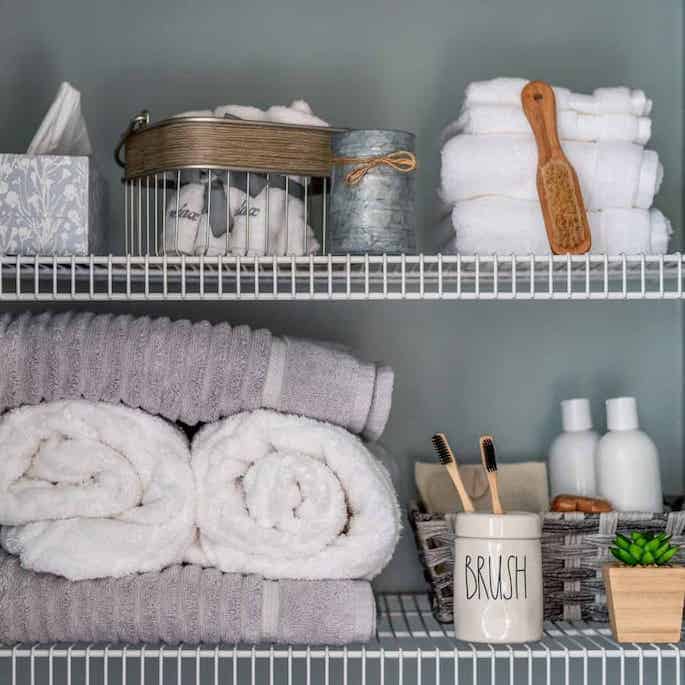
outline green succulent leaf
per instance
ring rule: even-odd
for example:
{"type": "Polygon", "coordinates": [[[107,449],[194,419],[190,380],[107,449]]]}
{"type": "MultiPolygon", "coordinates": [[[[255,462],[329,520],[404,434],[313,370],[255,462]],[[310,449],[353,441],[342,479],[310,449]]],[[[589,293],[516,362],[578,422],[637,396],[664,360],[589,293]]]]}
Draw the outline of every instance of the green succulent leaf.
{"type": "Polygon", "coordinates": [[[619,533],[616,536],[614,543],[617,547],[627,550],[629,549],[632,541],[625,536],[619,533]]]}
{"type": "Polygon", "coordinates": [[[643,548],[637,544],[632,544],[628,550],[631,555],[638,563],[641,562],[643,554],[643,548]]]}
{"type": "Polygon", "coordinates": [[[661,554],[657,561],[658,564],[664,564],[668,562],[676,553],[678,551],[678,547],[672,546],[661,554]]]}
{"type": "Polygon", "coordinates": [[[630,566],[636,565],[636,561],[630,554],[630,553],[623,549],[618,547],[611,547],[610,551],[615,558],[624,563],[630,566]]]}
{"type": "Polygon", "coordinates": [[[656,538],[662,542],[668,540],[670,540],[671,536],[666,534],[665,532],[660,532],[655,536],[655,540],[656,538]]]}
{"type": "Polygon", "coordinates": [[[641,562],[644,565],[650,565],[655,563],[655,558],[651,552],[647,550],[646,549],[642,557],[641,562]]]}
{"type": "Polygon", "coordinates": [[[644,548],[646,552],[654,553],[658,549],[661,544],[661,540],[655,537],[646,544],[644,548]]]}
{"type": "Polygon", "coordinates": [[[657,549],[653,552],[654,556],[657,560],[669,549],[673,546],[667,540],[662,542],[657,549]]]}

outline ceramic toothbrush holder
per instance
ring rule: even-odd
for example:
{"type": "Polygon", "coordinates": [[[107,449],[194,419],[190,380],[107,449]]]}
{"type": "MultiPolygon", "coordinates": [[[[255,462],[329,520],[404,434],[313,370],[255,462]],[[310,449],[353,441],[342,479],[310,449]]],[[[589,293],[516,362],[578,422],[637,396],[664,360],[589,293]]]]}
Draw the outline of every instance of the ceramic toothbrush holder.
{"type": "Polygon", "coordinates": [[[464,513],[455,516],[454,626],[456,639],[469,642],[514,643],[541,640],[543,632],[543,593],[540,538],[541,534],[541,518],[535,513],[510,513],[499,515],[484,513],[464,513]]]}

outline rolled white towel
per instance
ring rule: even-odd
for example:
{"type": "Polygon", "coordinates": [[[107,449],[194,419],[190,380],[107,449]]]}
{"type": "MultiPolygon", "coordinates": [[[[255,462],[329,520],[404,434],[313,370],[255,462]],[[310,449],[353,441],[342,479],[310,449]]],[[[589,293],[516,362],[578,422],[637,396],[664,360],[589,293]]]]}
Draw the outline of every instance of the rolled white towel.
{"type": "MultiPolygon", "coordinates": [[[[652,101],[648,99],[643,91],[620,86],[616,87],[597,88],[592,95],[572,93],[568,88],[554,87],[558,110],[573,110],[586,114],[621,113],[645,116],[650,114],[652,107],[652,101]]],[[[523,88],[530,80],[521,78],[496,78],[485,81],[473,82],[466,87],[464,107],[469,107],[473,105],[521,105],[520,96],[523,88]]]]}
{"type": "MultiPolygon", "coordinates": [[[[651,134],[651,118],[622,113],[594,114],[583,114],[570,110],[561,110],[556,113],[559,135],[562,140],[592,141],[625,141],[643,145],[647,143],[651,134]]],[[[475,105],[464,108],[458,120],[448,125],[444,130],[442,136],[443,143],[460,133],[476,135],[491,134],[527,134],[532,136],[530,125],[521,107],[513,105],[475,105]]]]}
{"type": "Polygon", "coordinates": [[[36,571],[53,573],[74,580],[102,577],[118,577],[132,573],[159,570],[170,564],[180,562],[193,538],[195,497],[187,440],[176,428],[159,418],[118,405],[77,400],[48,403],[23,407],[5,414],[0,423],[0,442],[3,454],[0,463],[0,542],[7,551],[18,556],[23,566],[36,571]]]}
{"type": "Polygon", "coordinates": [[[189,183],[180,187],[180,191],[171,193],[167,202],[165,226],[163,226],[164,236],[164,246],[167,254],[185,254],[190,255],[194,254],[199,225],[205,202],[206,185],[201,183],[189,183]]]}
{"type": "MultiPolygon", "coordinates": [[[[440,242],[444,241],[440,249],[444,253],[478,254],[482,255],[499,254],[550,254],[550,249],[539,202],[515,200],[501,197],[484,197],[456,204],[451,212],[451,227],[439,226],[440,242]]],[[[672,232],[670,221],[658,210],[624,209],[609,209],[588,213],[592,237],[592,254],[663,254],[667,252],[669,239],[672,232]]]]}
{"type": "Polygon", "coordinates": [[[320,246],[309,224],[305,222],[304,202],[276,187],[268,187],[268,216],[269,238],[267,247],[266,234],[267,188],[249,201],[249,207],[246,196],[234,217],[230,243],[231,254],[245,256],[277,255],[282,256],[315,254],[320,246]],[[305,242],[305,229],[307,237],[305,242]]]}
{"type": "MultiPolygon", "coordinates": [[[[206,210],[201,216],[198,226],[192,254],[212,256],[226,255],[230,254],[230,235],[234,222],[236,213],[240,211],[246,197],[245,193],[235,186],[231,186],[227,193],[223,188],[226,199],[224,206],[227,216],[223,223],[229,227],[227,232],[216,231],[216,225],[210,224],[206,210]]],[[[213,204],[210,208],[214,217],[213,204]]]]}
{"type": "MultiPolygon", "coordinates": [[[[516,199],[533,200],[538,198],[536,183],[537,149],[534,139],[529,136],[488,135],[482,136],[460,135],[451,139],[442,149],[442,199],[451,204],[483,196],[499,195],[516,199]]],[[[612,142],[592,143],[565,141],[562,146],[578,176],[587,210],[635,207],[645,209],[650,207],[662,181],[663,169],[655,152],[627,142],[612,142]]]]}
{"type": "Polygon", "coordinates": [[[192,448],[192,461],[197,491],[197,521],[200,534],[199,542],[207,563],[227,572],[257,573],[268,578],[314,579],[371,578],[378,574],[391,558],[399,536],[400,513],[395,493],[386,470],[369,452],[360,440],[343,429],[302,417],[261,410],[241,414],[205,427],[195,437],[192,448]]]}

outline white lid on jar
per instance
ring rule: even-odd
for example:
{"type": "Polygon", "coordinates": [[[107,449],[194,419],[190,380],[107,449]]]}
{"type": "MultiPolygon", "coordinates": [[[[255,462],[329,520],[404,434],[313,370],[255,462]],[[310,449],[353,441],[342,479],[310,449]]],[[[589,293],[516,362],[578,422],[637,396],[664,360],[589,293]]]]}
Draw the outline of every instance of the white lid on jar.
{"type": "Polygon", "coordinates": [[[590,401],[586,398],[576,398],[561,401],[562,415],[562,420],[563,430],[567,432],[586,431],[592,429],[592,423],[590,401]]]}
{"type": "Polygon", "coordinates": [[[459,537],[489,539],[539,539],[541,535],[541,518],[538,514],[526,512],[514,512],[502,514],[483,513],[477,512],[475,513],[462,513],[456,514],[455,527],[455,535],[459,537]]]}
{"type": "Polygon", "coordinates": [[[637,430],[639,427],[637,405],[635,397],[619,397],[606,400],[607,424],[608,430],[612,431],[619,430],[637,430]]]}

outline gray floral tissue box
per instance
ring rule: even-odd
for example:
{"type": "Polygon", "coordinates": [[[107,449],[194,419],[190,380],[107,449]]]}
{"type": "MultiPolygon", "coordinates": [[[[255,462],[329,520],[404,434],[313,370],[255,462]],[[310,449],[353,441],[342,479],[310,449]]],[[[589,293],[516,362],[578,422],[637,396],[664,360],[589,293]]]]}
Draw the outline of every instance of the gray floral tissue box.
{"type": "Polygon", "coordinates": [[[102,181],[91,158],[86,156],[0,154],[0,254],[10,255],[81,256],[91,254],[102,254],[105,246],[102,181]]]}

